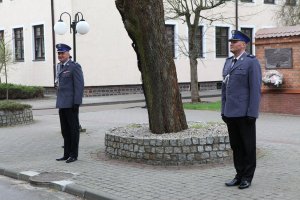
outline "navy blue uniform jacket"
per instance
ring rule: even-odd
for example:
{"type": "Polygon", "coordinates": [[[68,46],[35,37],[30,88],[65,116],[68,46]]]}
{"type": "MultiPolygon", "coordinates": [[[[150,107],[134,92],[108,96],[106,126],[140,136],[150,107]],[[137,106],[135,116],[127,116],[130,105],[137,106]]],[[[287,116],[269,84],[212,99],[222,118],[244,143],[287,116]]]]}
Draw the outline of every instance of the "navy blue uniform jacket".
{"type": "Polygon", "coordinates": [[[77,63],[73,61],[69,60],[65,65],[63,68],[61,68],[58,74],[58,86],[57,95],[56,108],[72,108],[75,104],[79,105],[82,104],[83,93],[84,89],[84,84],[83,73],[80,65],[77,63]]]}
{"type": "Polygon", "coordinates": [[[221,114],[227,117],[243,117],[248,116],[258,118],[260,100],[261,94],[261,68],[259,63],[255,56],[250,55],[245,52],[239,59],[231,69],[233,57],[227,58],[223,69],[223,74],[222,95],[222,107],[221,114]]]}

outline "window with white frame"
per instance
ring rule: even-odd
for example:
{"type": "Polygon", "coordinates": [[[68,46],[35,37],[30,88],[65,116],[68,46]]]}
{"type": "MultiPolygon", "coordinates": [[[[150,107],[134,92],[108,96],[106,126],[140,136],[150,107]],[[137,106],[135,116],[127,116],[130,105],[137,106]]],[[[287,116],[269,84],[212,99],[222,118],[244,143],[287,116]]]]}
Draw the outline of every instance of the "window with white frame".
{"type": "Polygon", "coordinates": [[[44,26],[42,25],[38,25],[33,27],[34,33],[34,47],[35,53],[34,51],[35,56],[35,60],[44,60],[45,58],[44,38],[44,26]]]}
{"type": "Polygon", "coordinates": [[[14,57],[16,61],[24,61],[24,43],[23,32],[23,28],[15,28],[14,31],[14,57]]]}
{"type": "Polygon", "coordinates": [[[246,52],[252,54],[253,54],[252,44],[253,34],[253,28],[241,28],[241,32],[242,32],[247,35],[250,39],[250,41],[247,45],[246,52]]]}
{"type": "Polygon", "coordinates": [[[216,56],[217,58],[222,57],[228,57],[229,52],[228,51],[228,44],[229,32],[229,28],[227,27],[216,27],[216,33],[215,37],[216,45],[216,56]]]}
{"type": "Polygon", "coordinates": [[[175,25],[166,24],[165,26],[166,32],[165,32],[168,44],[168,46],[170,50],[172,57],[175,58],[175,25]]]}

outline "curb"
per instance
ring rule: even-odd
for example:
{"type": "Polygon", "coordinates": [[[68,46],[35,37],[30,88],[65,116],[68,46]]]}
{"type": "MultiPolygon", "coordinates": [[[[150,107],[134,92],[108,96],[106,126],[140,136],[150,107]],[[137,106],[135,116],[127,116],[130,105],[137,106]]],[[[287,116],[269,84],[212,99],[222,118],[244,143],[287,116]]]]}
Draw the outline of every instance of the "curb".
{"type": "Polygon", "coordinates": [[[52,189],[70,194],[88,200],[125,200],[122,198],[113,196],[102,192],[84,189],[71,181],[66,180],[60,181],[53,181],[46,184],[40,184],[30,180],[30,178],[36,175],[40,174],[40,173],[32,171],[17,172],[17,171],[6,169],[0,168],[0,175],[4,176],[18,180],[25,181],[36,187],[44,187],[52,189]]]}
{"type": "MultiPolygon", "coordinates": [[[[117,101],[105,102],[89,103],[85,103],[81,105],[81,107],[92,106],[110,105],[123,104],[132,103],[136,103],[145,102],[145,99],[138,99],[136,100],[131,100],[117,101]]],[[[212,94],[210,95],[200,95],[200,98],[206,98],[217,97],[221,97],[221,94],[212,94]]],[[[37,110],[54,109],[58,109],[54,107],[46,107],[44,108],[32,108],[32,110],[37,110]]],[[[184,99],[191,99],[191,96],[185,96],[181,98],[184,99]]]]}

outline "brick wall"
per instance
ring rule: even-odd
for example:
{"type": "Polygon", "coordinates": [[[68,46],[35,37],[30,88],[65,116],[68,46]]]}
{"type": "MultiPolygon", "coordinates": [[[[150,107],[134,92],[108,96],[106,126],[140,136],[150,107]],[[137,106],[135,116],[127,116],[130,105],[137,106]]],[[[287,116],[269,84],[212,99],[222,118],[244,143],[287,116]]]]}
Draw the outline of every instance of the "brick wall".
{"type": "MultiPolygon", "coordinates": [[[[265,49],[276,48],[292,48],[292,62],[293,68],[287,69],[275,69],[279,72],[282,73],[284,78],[283,80],[284,82],[281,88],[298,89],[300,89],[300,36],[296,36],[292,37],[288,37],[272,38],[256,39],[255,46],[256,44],[256,56],[260,62],[262,69],[262,71],[263,75],[266,70],[265,49]]],[[[270,87],[264,86],[263,87],[264,89],[268,89],[270,87]]]]}
{"type": "Polygon", "coordinates": [[[300,95],[297,91],[297,93],[293,93],[288,91],[285,93],[284,91],[280,91],[280,90],[275,92],[273,91],[265,91],[263,90],[261,102],[260,107],[260,111],[263,112],[277,113],[288,114],[299,115],[300,113],[300,95]]]}
{"type": "Polygon", "coordinates": [[[289,114],[293,114],[300,115],[300,36],[292,36],[290,37],[284,37],[268,38],[256,39],[255,46],[256,44],[256,56],[260,62],[262,69],[262,75],[266,70],[265,49],[274,48],[292,48],[292,63],[293,67],[288,69],[275,69],[279,72],[283,74],[283,84],[278,88],[275,86],[270,86],[262,85],[262,95],[260,111],[264,112],[279,113],[289,114]]]}
{"type": "MultiPolygon", "coordinates": [[[[126,85],[106,86],[89,86],[85,87],[84,92],[84,96],[105,96],[120,95],[135,94],[139,94],[143,93],[142,87],[139,83],[138,85],[126,85]]],[[[200,82],[199,85],[199,89],[200,91],[221,89],[221,81],[213,81],[211,82],[200,82]]],[[[181,92],[184,91],[190,91],[190,83],[179,83],[179,88],[181,92]]],[[[45,94],[54,94],[56,93],[56,89],[51,87],[47,87],[49,88],[45,88],[45,94]]]]}

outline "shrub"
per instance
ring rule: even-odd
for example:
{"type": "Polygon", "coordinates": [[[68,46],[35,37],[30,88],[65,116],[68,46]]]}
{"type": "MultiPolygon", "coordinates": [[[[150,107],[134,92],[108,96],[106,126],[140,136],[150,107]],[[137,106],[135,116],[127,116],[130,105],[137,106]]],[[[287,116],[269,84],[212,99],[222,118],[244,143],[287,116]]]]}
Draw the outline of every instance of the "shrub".
{"type": "Polygon", "coordinates": [[[0,84],[0,99],[6,99],[6,88],[8,88],[8,95],[9,99],[24,99],[35,98],[39,98],[44,97],[44,88],[35,86],[27,86],[12,84],[0,84]]]}
{"type": "Polygon", "coordinates": [[[21,111],[25,109],[29,109],[33,106],[26,104],[22,104],[17,102],[4,100],[5,101],[0,101],[0,111],[21,111]]]}

